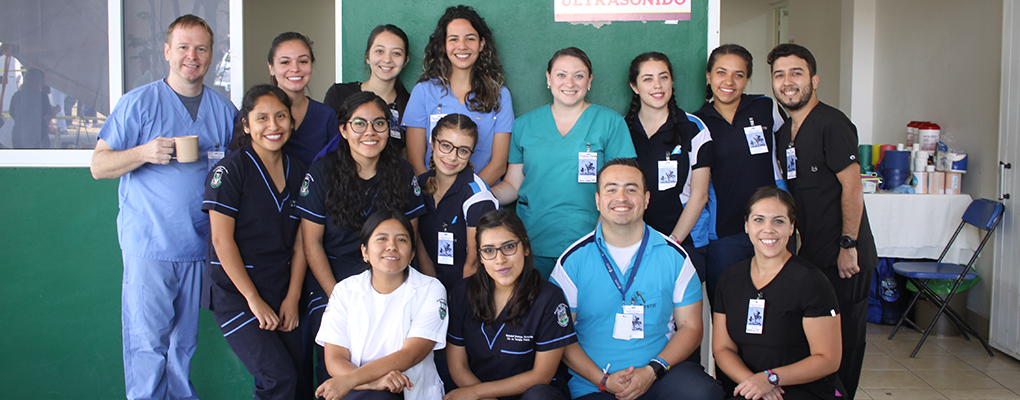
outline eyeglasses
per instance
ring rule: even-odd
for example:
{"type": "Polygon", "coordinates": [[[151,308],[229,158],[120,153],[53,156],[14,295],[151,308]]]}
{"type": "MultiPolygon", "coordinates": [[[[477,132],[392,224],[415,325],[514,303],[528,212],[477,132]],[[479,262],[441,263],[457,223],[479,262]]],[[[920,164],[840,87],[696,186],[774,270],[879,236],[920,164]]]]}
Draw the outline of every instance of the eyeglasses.
{"type": "Polygon", "coordinates": [[[487,260],[492,260],[496,258],[497,251],[502,253],[505,257],[513,256],[518,250],[519,245],[522,241],[518,240],[512,242],[506,243],[501,246],[489,246],[478,248],[482,259],[487,260]]]}
{"type": "Polygon", "coordinates": [[[378,133],[385,133],[389,131],[389,120],[384,117],[379,117],[370,122],[362,118],[354,118],[347,122],[349,122],[354,133],[361,134],[367,131],[368,126],[371,124],[374,131],[378,133]]]}
{"type": "Polygon", "coordinates": [[[473,152],[473,150],[466,146],[454,146],[450,141],[435,139],[438,143],[438,150],[443,154],[450,154],[455,148],[457,152],[457,157],[461,159],[469,159],[473,152]]]}

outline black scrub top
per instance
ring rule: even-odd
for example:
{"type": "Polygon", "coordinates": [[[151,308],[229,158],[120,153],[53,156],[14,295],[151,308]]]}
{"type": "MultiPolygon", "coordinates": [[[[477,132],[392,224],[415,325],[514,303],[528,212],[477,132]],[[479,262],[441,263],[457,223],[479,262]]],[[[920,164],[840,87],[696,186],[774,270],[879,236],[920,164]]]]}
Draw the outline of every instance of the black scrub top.
{"type": "MultiPolygon", "coordinates": [[[[390,125],[391,129],[389,142],[400,150],[405,147],[405,140],[404,135],[406,131],[401,124],[403,114],[409,100],[410,94],[403,86],[401,82],[397,81],[395,87],[397,94],[395,101],[388,104],[390,108],[392,119],[390,125]]],[[[329,88],[324,96],[323,103],[333,109],[337,115],[340,113],[340,108],[343,103],[350,95],[361,92],[361,82],[350,82],[348,83],[336,83],[329,88]]]]}
{"type": "MultiPolygon", "coordinates": [[[[250,143],[240,149],[230,153],[213,168],[207,176],[202,207],[203,211],[213,210],[235,219],[234,238],[247,271],[262,299],[273,308],[278,308],[287,292],[291,272],[289,266],[293,253],[293,248],[300,220],[295,214],[297,191],[307,168],[298,158],[283,153],[283,165],[286,185],[282,192],[278,192],[261,160],[250,143]]],[[[208,249],[207,264],[200,301],[202,306],[215,311],[235,311],[248,309],[247,301],[239,292],[221,266],[210,237],[208,249]]]]}
{"type": "MultiPolygon", "coordinates": [[[[450,291],[450,319],[448,331],[448,344],[464,347],[468,357],[470,370],[481,382],[489,382],[508,378],[533,369],[536,351],[541,352],[565,347],[577,341],[570,309],[561,289],[549,281],[541,281],[541,288],[533,306],[522,318],[519,327],[506,323],[484,324],[472,318],[472,312],[466,292],[467,280],[462,280],[450,291]]],[[[551,385],[565,387],[567,375],[558,373],[551,385]]],[[[496,320],[505,321],[507,317],[505,307],[496,320]]],[[[483,268],[477,273],[486,273],[483,268]]]]}
{"type": "MultiPolygon", "coordinates": [[[[729,335],[738,347],[738,354],[750,371],[762,371],[792,364],[811,356],[810,348],[803,326],[803,318],[829,317],[839,315],[838,304],[834,290],[825,275],[806,260],[794,254],[773,280],[760,289],[756,289],[751,278],[751,259],[745,259],[729,267],[720,278],[715,296],[714,313],[726,314],[726,327],[729,335]],[[761,334],[746,334],[747,315],[750,300],[758,299],[759,291],[765,303],[761,334]]],[[[822,398],[833,398],[836,388],[841,389],[836,373],[834,373],[817,381],[796,386],[822,398]]]]}
{"type": "Polygon", "coordinates": [[[284,151],[298,158],[308,166],[312,163],[315,155],[321,151],[339,131],[338,118],[336,112],[331,108],[310,98],[307,110],[301,125],[295,128],[290,138],[284,145],[284,151]]]}
{"type": "MultiPolygon", "coordinates": [[[[480,218],[488,212],[497,209],[498,204],[485,182],[476,176],[470,168],[465,168],[457,176],[454,182],[437,206],[432,195],[423,196],[426,212],[419,220],[419,235],[437,272],[437,277],[449,291],[462,278],[467,250],[467,228],[476,226],[480,218]],[[447,265],[438,263],[438,232],[452,232],[454,236],[453,251],[454,265],[447,265]]],[[[422,184],[436,171],[432,170],[419,176],[418,180],[422,184]]]]}
{"type": "Polygon", "coordinates": [[[708,127],[712,134],[715,153],[715,164],[712,170],[712,183],[717,202],[715,219],[716,223],[715,230],[718,238],[744,232],[744,215],[747,201],[756,190],[763,186],[775,185],[774,160],[773,148],[780,156],[786,156],[782,149],[775,147],[775,124],[783,124],[783,117],[778,108],[771,98],[761,95],[742,94],[732,125],[715,109],[712,103],[706,103],[696,114],[708,127]],[[744,128],[754,125],[760,125],[769,150],[765,153],[751,155],[744,128]]]}
{"type": "MultiPolygon", "coordinates": [[[[793,146],[796,150],[796,178],[786,180],[797,205],[797,225],[802,242],[798,254],[820,268],[836,267],[840,249],[838,242],[842,234],[842,210],[841,201],[842,187],[836,174],[858,161],[858,138],[855,126],[841,111],[820,102],[810,112],[800,126],[796,140],[791,144],[790,124],[783,125],[777,136],[777,152],[781,153],[780,161],[782,171],[786,171],[786,149],[793,146]]],[[[857,239],[858,262],[862,273],[872,270],[878,265],[878,258],[865,207],[863,211],[857,239]]]]}
{"type": "MultiPolygon", "coordinates": [[[[666,235],[671,235],[683,210],[683,205],[690,196],[690,172],[695,169],[706,167],[713,168],[714,161],[713,140],[712,136],[696,118],[692,119],[680,109],[679,140],[675,138],[673,130],[675,125],[670,117],[649,139],[640,121],[635,118],[634,123],[628,123],[639,165],[645,176],[646,189],[651,193],[648,207],[644,214],[644,221],[654,229],[666,235]],[[667,160],[667,153],[670,160],[677,160],[677,184],[672,188],[662,191],[658,190],[658,162],[667,160]],[[679,143],[680,147],[679,154],[672,154],[679,143]],[[690,162],[693,154],[694,162],[690,162]]],[[[684,243],[693,247],[692,239],[689,234],[684,243]]]]}
{"type": "MultiPolygon", "coordinates": [[[[326,209],[327,194],[330,189],[327,175],[333,168],[335,159],[332,153],[315,161],[305,176],[297,197],[297,213],[299,217],[324,226],[323,246],[335,278],[338,282],[348,277],[364,271],[366,267],[360,249],[360,227],[353,229],[337,225],[326,209]]],[[[406,161],[401,160],[404,175],[408,184],[405,196],[405,215],[410,221],[420,216],[425,212],[419,185],[410,165],[406,161]]],[[[365,196],[369,199],[368,208],[362,212],[367,216],[374,212],[372,202],[379,190],[378,175],[362,183],[367,187],[365,196]]],[[[319,284],[312,274],[306,274],[306,283],[311,290],[320,289],[319,284]]]]}

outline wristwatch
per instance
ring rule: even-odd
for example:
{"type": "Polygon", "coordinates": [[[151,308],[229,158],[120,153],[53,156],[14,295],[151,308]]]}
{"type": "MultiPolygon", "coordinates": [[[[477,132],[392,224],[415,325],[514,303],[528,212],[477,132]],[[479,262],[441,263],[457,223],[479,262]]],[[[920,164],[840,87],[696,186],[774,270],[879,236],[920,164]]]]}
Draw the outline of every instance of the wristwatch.
{"type": "Polygon", "coordinates": [[[858,244],[858,241],[853,239],[849,236],[844,235],[840,237],[839,242],[839,247],[846,249],[856,248],[858,244]]]}
{"type": "Polygon", "coordinates": [[[766,373],[768,382],[774,386],[774,387],[778,387],[779,385],[780,379],[778,375],[774,373],[770,370],[766,370],[765,373],[766,373]]]}

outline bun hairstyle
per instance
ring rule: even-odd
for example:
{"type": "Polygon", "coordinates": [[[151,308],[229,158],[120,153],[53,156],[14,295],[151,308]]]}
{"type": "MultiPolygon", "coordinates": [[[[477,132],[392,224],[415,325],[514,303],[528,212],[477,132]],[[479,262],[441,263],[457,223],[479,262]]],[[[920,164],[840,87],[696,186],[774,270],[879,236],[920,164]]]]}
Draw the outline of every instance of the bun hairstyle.
{"type": "MultiPolygon", "coordinates": [[[[405,32],[400,28],[391,24],[387,24],[385,25],[378,25],[370,32],[365,49],[365,59],[368,59],[370,52],[376,38],[380,33],[387,32],[395,35],[403,41],[405,58],[410,55],[409,40],[405,32]]],[[[405,97],[409,95],[399,76],[396,76],[394,88],[398,92],[398,97],[405,97]]],[[[366,72],[370,69],[366,63],[366,72]]]]}
{"type": "MultiPolygon", "coordinates": [[[[472,148],[477,145],[478,139],[478,133],[477,126],[468,116],[461,114],[456,113],[452,114],[448,114],[438,121],[431,135],[433,144],[438,142],[438,134],[443,131],[453,129],[466,134],[473,139],[472,148]]],[[[434,160],[430,158],[429,163],[429,175],[422,188],[423,193],[427,195],[431,195],[435,193],[438,188],[438,181],[434,179],[436,172],[436,166],[434,160]]],[[[469,159],[465,168],[474,170],[469,159]]],[[[436,151],[435,146],[433,146],[433,156],[436,151]]]]}
{"type": "MultiPolygon", "coordinates": [[[[721,56],[728,55],[736,55],[740,57],[745,61],[746,67],[746,73],[747,79],[750,79],[753,71],[753,58],[750,52],[740,45],[734,44],[725,44],[718,47],[712,51],[709,57],[706,68],[706,72],[711,73],[717,61],[721,56]]],[[[706,101],[711,101],[714,96],[710,83],[706,83],[706,101]]]]}
{"type": "MultiPolygon", "coordinates": [[[[641,67],[645,62],[652,61],[659,61],[664,63],[671,78],[674,77],[672,66],[670,60],[665,54],[658,52],[646,52],[635,57],[630,64],[628,79],[629,83],[636,86],[641,67]]],[[[675,95],[677,89],[673,88],[671,96],[667,103],[667,107],[669,111],[669,120],[673,126],[671,138],[668,143],[669,147],[674,147],[681,142],[681,135],[680,128],[686,117],[686,113],[677,106],[675,95]]],[[[638,114],[642,105],[640,95],[634,92],[625,120],[628,126],[632,131],[641,125],[638,114]]],[[[687,149],[691,148],[690,143],[682,143],[682,148],[687,149]]]]}
{"type": "MultiPolygon", "coordinates": [[[[295,40],[301,41],[305,45],[308,50],[312,64],[316,61],[312,47],[313,42],[306,36],[297,32],[289,31],[280,34],[273,39],[270,50],[268,54],[267,61],[270,65],[274,65],[274,59],[279,46],[282,43],[295,40]]],[[[270,79],[272,85],[277,86],[278,82],[275,76],[271,74],[270,79]]]]}
{"type": "Polygon", "coordinates": [[[562,57],[567,56],[578,58],[584,64],[588,71],[589,76],[593,75],[592,63],[586,53],[577,47],[569,47],[557,51],[548,62],[547,67],[547,72],[551,72],[552,67],[555,61],[562,57]]]}
{"type": "Polygon", "coordinates": [[[449,77],[453,69],[446,53],[447,26],[455,19],[464,19],[470,23],[484,43],[472,70],[470,81],[472,90],[467,94],[468,101],[467,108],[472,111],[486,113],[500,110],[500,92],[505,83],[505,75],[497,54],[495,39],[482,17],[470,6],[460,5],[447,8],[439,20],[435,30],[430,37],[423,55],[422,66],[423,70],[417,82],[424,82],[436,78],[446,87],[450,86],[449,77]]]}
{"type": "MultiPolygon", "coordinates": [[[[534,267],[534,257],[524,224],[516,214],[504,209],[490,211],[481,217],[476,228],[476,243],[480,243],[481,236],[483,232],[501,227],[506,229],[520,241],[517,254],[526,255],[522,272],[517,279],[511,296],[505,307],[507,318],[506,322],[513,326],[520,326],[520,321],[533,306],[538,296],[542,283],[541,275],[534,267]]],[[[472,318],[485,323],[495,323],[499,314],[495,308],[494,295],[495,282],[487,272],[479,256],[477,272],[466,280],[466,293],[471,309],[472,318]]]]}
{"type": "MultiPolygon", "coordinates": [[[[376,167],[375,185],[378,189],[375,196],[370,198],[366,195],[374,183],[362,179],[358,173],[360,167],[351,154],[350,144],[345,140],[339,140],[337,149],[325,157],[331,157],[334,163],[325,176],[328,189],[325,206],[335,225],[353,230],[360,230],[366,218],[365,211],[373,209],[389,209],[402,210],[407,206],[406,194],[410,183],[399,155],[399,150],[388,141],[380,155],[376,167]]],[[[342,132],[346,129],[347,123],[357,109],[366,104],[374,104],[385,118],[390,119],[389,108],[383,100],[372,92],[358,92],[349,96],[339,108],[338,121],[342,132]]],[[[388,132],[379,136],[388,138],[388,132]]]]}
{"type": "MultiPolygon", "coordinates": [[[[236,150],[249,144],[252,140],[250,134],[245,132],[244,128],[249,125],[248,115],[254,108],[261,97],[266,96],[274,96],[283,104],[287,107],[289,114],[292,104],[290,99],[283,90],[274,85],[264,84],[259,84],[252,87],[246,92],[242,101],[241,108],[237,113],[238,117],[233,132],[233,140],[228,148],[231,150],[236,150]]],[[[293,116],[291,116],[292,128],[293,126],[293,116]]]]}

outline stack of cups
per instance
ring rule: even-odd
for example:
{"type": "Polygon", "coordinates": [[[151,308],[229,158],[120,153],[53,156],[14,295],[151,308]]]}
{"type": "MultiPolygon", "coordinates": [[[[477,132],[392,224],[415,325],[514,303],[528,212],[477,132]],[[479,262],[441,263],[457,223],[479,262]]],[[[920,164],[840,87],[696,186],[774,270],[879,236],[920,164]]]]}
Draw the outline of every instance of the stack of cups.
{"type": "Polygon", "coordinates": [[[912,172],[915,182],[916,180],[915,190],[915,194],[926,194],[928,186],[928,172],[927,174],[926,169],[928,158],[928,151],[916,150],[919,146],[916,142],[914,145],[914,151],[912,151],[912,172]]]}
{"type": "Polygon", "coordinates": [[[874,165],[872,157],[872,145],[868,144],[859,145],[859,161],[861,172],[861,174],[870,174],[874,169],[874,165]]]}

